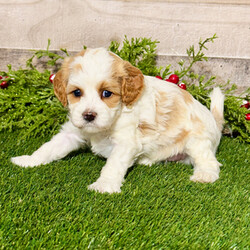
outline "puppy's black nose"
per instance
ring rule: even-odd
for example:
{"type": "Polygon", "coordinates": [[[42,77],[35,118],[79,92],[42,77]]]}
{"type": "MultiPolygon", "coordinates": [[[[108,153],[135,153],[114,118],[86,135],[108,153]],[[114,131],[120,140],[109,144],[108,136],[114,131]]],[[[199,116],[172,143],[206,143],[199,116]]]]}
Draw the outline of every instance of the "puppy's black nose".
{"type": "Polygon", "coordinates": [[[98,113],[94,112],[88,111],[89,112],[84,112],[83,115],[84,120],[88,121],[86,122],[91,122],[96,118],[97,114],[98,113]]]}

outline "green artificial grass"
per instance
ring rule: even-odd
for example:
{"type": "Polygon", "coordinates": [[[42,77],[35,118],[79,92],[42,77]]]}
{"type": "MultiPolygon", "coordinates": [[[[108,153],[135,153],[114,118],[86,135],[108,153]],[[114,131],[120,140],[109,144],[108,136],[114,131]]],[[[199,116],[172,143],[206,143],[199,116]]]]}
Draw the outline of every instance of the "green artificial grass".
{"type": "Polygon", "coordinates": [[[249,198],[248,194],[249,188],[250,145],[227,137],[223,138],[217,154],[218,160],[223,164],[221,168],[220,179],[212,184],[194,183],[188,180],[192,172],[192,166],[178,163],[158,164],[151,167],[140,165],[134,166],[128,173],[120,194],[102,194],[87,190],[87,186],[95,181],[98,177],[105,160],[92,154],[89,150],[75,152],[63,159],[46,165],[33,168],[21,168],[10,163],[10,157],[13,156],[31,153],[45,142],[45,138],[30,139],[17,145],[18,137],[18,132],[0,134],[0,147],[1,151],[0,174],[0,243],[1,249],[249,249],[249,232],[247,228],[249,224],[249,198]]]}

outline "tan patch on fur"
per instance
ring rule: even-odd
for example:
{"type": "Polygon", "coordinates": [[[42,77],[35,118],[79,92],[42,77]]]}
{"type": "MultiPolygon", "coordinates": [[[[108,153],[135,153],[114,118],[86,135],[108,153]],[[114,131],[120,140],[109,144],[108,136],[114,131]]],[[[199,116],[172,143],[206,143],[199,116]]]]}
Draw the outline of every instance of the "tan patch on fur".
{"type": "Polygon", "coordinates": [[[107,103],[106,104],[109,108],[113,108],[117,106],[120,102],[120,96],[116,95],[113,94],[111,97],[107,98],[102,98],[103,102],[107,103]]]}
{"type": "Polygon", "coordinates": [[[155,133],[155,126],[152,125],[146,122],[141,122],[138,126],[138,127],[140,131],[143,135],[148,135],[154,133],[155,133]]]}
{"type": "Polygon", "coordinates": [[[55,77],[53,81],[54,88],[54,92],[56,96],[63,105],[63,106],[67,106],[67,98],[66,89],[70,72],[69,65],[72,61],[74,59],[70,58],[66,58],[63,63],[61,69],[57,72],[55,77]]]}
{"type": "Polygon", "coordinates": [[[179,103],[176,102],[178,101],[174,101],[173,106],[172,104],[171,111],[169,113],[169,118],[166,125],[167,129],[171,129],[175,127],[180,126],[182,119],[183,121],[182,116],[182,112],[184,112],[181,108],[179,104],[179,103]]]}
{"type": "Polygon", "coordinates": [[[80,97],[73,96],[75,95],[72,93],[68,95],[68,100],[70,104],[72,104],[76,103],[80,101],[80,97]]]}
{"type": "Polygon", "coordinates": [[[102,82],[97,86],[98,92],[101,92],[105,90],[111,91],[113,93],[117,95],[121,95],[121,88],[120,84],[116,81],[114,80],[110,80],[112,81],[104,81],[102,82]]]}
{"type": "Polygon", "coordinates": [[[67,97],[70,104],[72,104],[76,103],[80,101],[81,96],[83,96],[84,92],[81,88],[80,90],[82,94],[80,97],[76,97],[73,92],[74,91],[78,89],[79,89],[79,88],[73,85],[68,85],[66,89],[67,97]]]}
{"type": "Polygon", "coordinates": [[[220,131],[222,131],[224,123],[224,118],[222,114],[221,116],[221,114],[216,108],[215,106],[211,111],[211,112],[213,115],[217,125],[220,131]]]}
{"type": "Polygon", "coordinates": [[[82,71],[82,67],[81,64],[77,64],[73,66],[73,71],[77,73],[80,71],[82,71]]]}
{"type": "Polygon", "coordinates": [[[193,98],[191,94],[187,91],[182,89],[180,89],[182,93],[184,100],[186,104],[189,104],[193,103],[193,98]]]}
{"type": "Polygon", "coordinates": [[[160,112],[160,113],[164,111],[160,109],[163,108],[164,104],[165,103],[166,103],[168,99],[166,93],[164,92],[160,92],[159,90],[158,95],[156,98],[156,109],[158,110],[155,110],[160,112]]]}
{"type": "Polygon", "coordinates": [[[114,59],[112,67],[112,78],[113,78],[118,80],[124,77],[126,77],[127,74],[124,67],[124,61],[116,55],[112,53],[109,54],[114,58],[112,59],[114,59]]]}
{"type": "Polygon", "coordinates": [[[84,55],[86,51],[87,50],[82,50],[81,52],[77,53],[75,57],[80,56],[84,56],[84,55]]]}
{"type": "Polygon", "coordinates": [[[97,86],[97,90],[103,102],[107,103],[106,104],[109,108],[113,108],[117,106],[120,102],[121,98],[121,87],[119,83],[114,80],[110,80],[112,81],[106,81],[102,82],[97,86]],[[111,96],[106,98],[102,96],[102,92],[105,90],[112,92],[112,94],[111,96]]]}
{"type": "Polygon", "coordinates": [[[163,92],[159,92],[157,97],[156,100],[156,121],[161,127],[165,128],[168,132],[170,136],[174,136],[174,135],[178,136],[175,139],[175,143],[179,143],[187,136],[189,132],[185,130],[183,130],[180,134],[178,130],[182,128],[185,124],[186,118],[187,120],[186,113],[186,108],[185,104],[190,104],[193,102],[193,98],[187,91],[180,89],[182,95],[178,96],[174,98],[170,97],[167,96],[167,93],[163,92]]]}
{"type": "Polygon", "coordinates": [[[122,99],[123,103],[127,106],[131,106],[132,105],[138,100],[141,95],[144,88],[144,77],[141,71],[137,68],[133,66],[128,62],[123,60],[116,55],[112,53],[109,54],[114,58],[114,61],[112,67],[112,77],[121,84],[121,91],[122,99]]]}
{"type": "Polygon", "coordinates": [[[184,131],[182,135],[181,135],[179,131],[182,129],[185,124],[186,118],[186,108],[183,104],[183,100],[181,103],[181,98],[179,97],[174,98],[170,97],[168,98],[167,94],[164,92],[159,92],[159,94],[156,99],[156,121],[160,130],[164,133],[168,133],[166,134],[171,137],[175,140],[177,140],[173,138],[176,137],[178,142],[184,134],[184,131]],[[179,139],[179,134],[180,134],[180,138],[179,139]]]}
{"type": "Polygon", "coordinates": [[[156,100],[156,122],[161,126],[165,127],[169,127],[169,123],[172,115],[171,114],[171,113],[176,112],[176,108],[174,105],[173,101],[169,100],[166,93],[164,92],[159,92],[157,97],[156,100]]]}
{"type": "MultiPolygon", "coordinates": [[[[68,101],[67,100],[67,95],[66,90],[68,83],[69,75],[71,70],[70,68],[70,64],[74,61],[76,57],[80,56],[84,56],[86,50],[83,50],[74,56],[69,57],[65,58],[65,59],[60,70],[57,72],[55,77],[53,81],[54,88],[54,92],[56,96],[63,105],[63,106],[67,106],[68,101]]],[[[80,64],[78,64],[74,66],[73,70],[78,70],[76,71],[82,70],[82,68],[80,64]]]]}
{"type": "Polygon", "coordinates": [[[133,66],[128,62],[124,62],[124,66],[127,73],[127,77],[123,78],[122,85],[122,99],[123,103],[127,106],[131,106],[132,105],[138,100],[142,93],[144,88],[144,77],[141,71],[137,68],[133,66]]]}
{"type": "Polygon", "coordinates": [[[189,134],[189,131],[183,130],[182,130],[175,139],[175,143],[177,144],[178,143],[184,143],[184,142],[189,134]]]}
{"type": "Polygon", "coordinates": [[[203,123],[200,119],[199,117],[195,116],[192,115],[191,118],[192,123],[194,124],[194,128],[196,128],[192,131],[194,131],[194,133],[199,135],[200,134],[204,131],[205,127],[203,123]]]}

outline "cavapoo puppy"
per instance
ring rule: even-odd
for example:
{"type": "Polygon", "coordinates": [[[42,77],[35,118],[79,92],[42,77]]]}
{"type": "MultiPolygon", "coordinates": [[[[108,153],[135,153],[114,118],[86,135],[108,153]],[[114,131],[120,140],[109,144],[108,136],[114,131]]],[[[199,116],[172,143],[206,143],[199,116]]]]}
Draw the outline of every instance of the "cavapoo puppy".
{"type": "Polygon", "coordinates": [[[64,106],[68,107],[70,120],[63,125],[61,131],[32,154],[12,158],[12,163],[25,167],[33,167],[63,158],[72,151],[76,150],[85,145],[89,146],[94,153],[108,158],[97,181],[90,185],[89,189],[107,193],[119,192],[128,168],[136,163],[148,165],[169,159],[180,159],[184,162],[194,166],[194,172],[190,179],[197,182],[213,182],[219,178],[219,169],[220,163],[216,160],[215,153],[220,140],[223,121],[224,97],[219,88],[215,88],[211,94],[211,104],[210,111],[195,99],[186,91],[171,83],[152,77],[143,75],[141,71],[116,55],[102,48],[96,49],[87,49],[72,57],[66,58],[61,68],[53,81],[55,94],[64,106]]]}

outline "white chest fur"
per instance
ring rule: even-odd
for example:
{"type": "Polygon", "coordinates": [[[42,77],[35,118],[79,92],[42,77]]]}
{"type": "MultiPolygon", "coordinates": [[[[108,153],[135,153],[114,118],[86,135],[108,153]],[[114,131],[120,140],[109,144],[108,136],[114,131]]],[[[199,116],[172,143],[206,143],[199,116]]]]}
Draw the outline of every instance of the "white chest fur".
{"type": "Polygon", "coordinates": [[[95,135],[90,138],[90,145],[91,149],[94,153],[102,156],[106,158],[107,158],[110,156],[111,152],[113,149],[114,145],[112,141],[108,136],[102,135],[95,135]]]}

